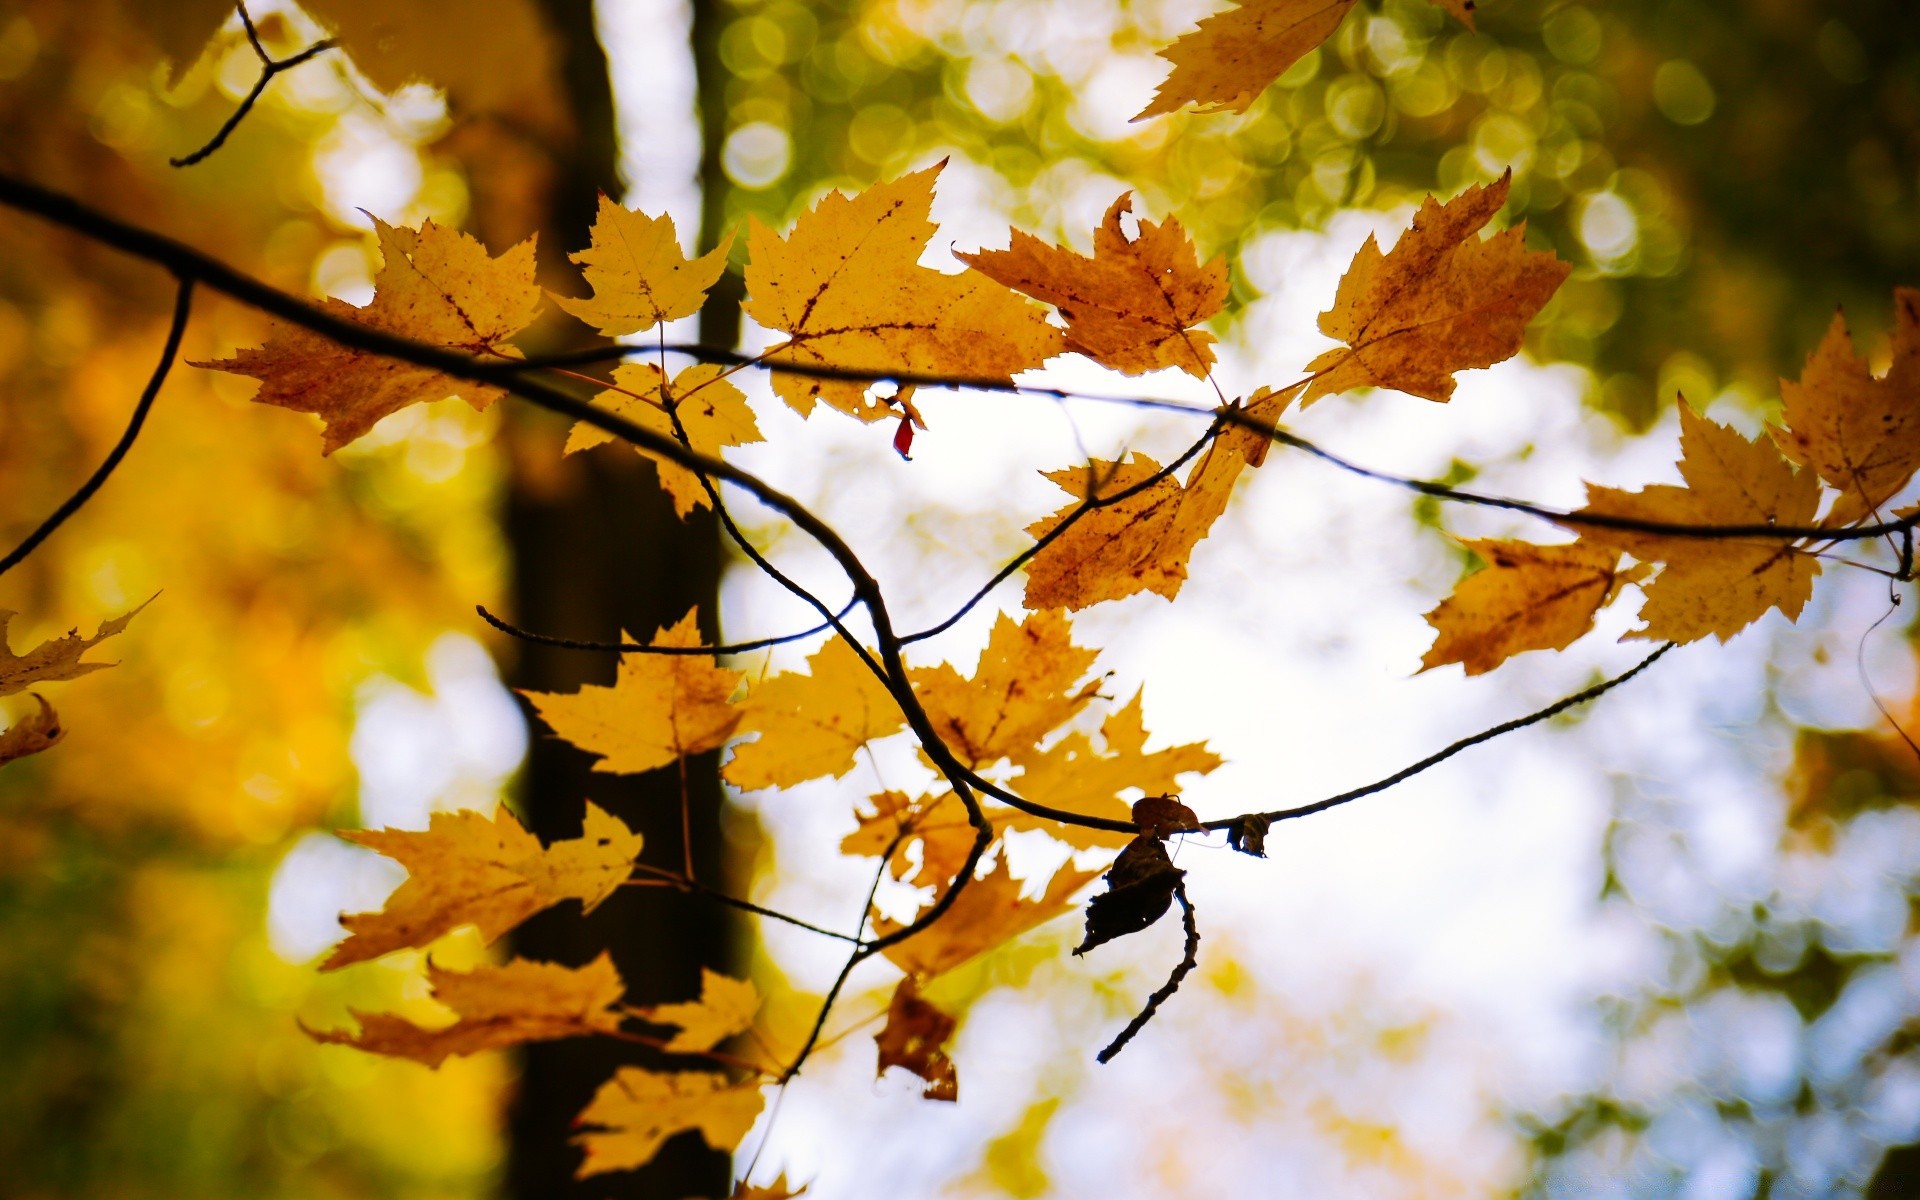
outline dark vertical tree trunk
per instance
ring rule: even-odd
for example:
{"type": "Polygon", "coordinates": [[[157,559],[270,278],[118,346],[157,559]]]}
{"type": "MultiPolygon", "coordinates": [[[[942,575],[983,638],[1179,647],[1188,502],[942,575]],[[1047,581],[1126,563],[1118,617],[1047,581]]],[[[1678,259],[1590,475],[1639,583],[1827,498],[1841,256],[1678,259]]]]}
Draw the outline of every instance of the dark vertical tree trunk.
{"type": "MultiPolygon", "coordinates": [[[[697,605],[703,632],[715,637],[720,541],[710,513],[679,521],[655,481],[653,468],[624,445],[560,458],[563,430],[536,414],[517,416],[512,487],[504,519],[513,557],[512,582],[516,619],[527,627],[574,638],[611,641],[625,631],[644,641],[697,605]]],[[[510,1119],[507,1192],[518,1200],[627,1197],[725,1196],[730,1190],[729,1160],[690,1134],[676,1137],[646,1169],[574,1182],[580,1152],[569,1144],[572,1119],[619,1064],[660,1065],[650,1051],[596,1039],[539,1044],[526,1050],[510,1119]]],[[[726,909],[667,889],[627,888],[584,920],[575,905],[564,905],[525,924],[514,939],[518,954],[576,966],[611,951],[636,1005],[691,999],[699,992],[701,967],[737,971],[739,929],[726,909]]],[[[585,799],[591,799],[645,834],[645,861],[682,869],[681,777],[673,768],[632,777],[592,773],[588,756],[548,737],[534,719],[535,731],[520,796],[522,810],[541,839],[579,836],[585,799]]],[[[566,50],[568,87],[581,137],[575,152],[558,163],[539,252],[549,266],[585,244],[599,190],[618,195],[613,108],[604,55],[595,37],[591,0],[543,0],[566,50]]],[[[614,681],[615,655],[517,644],[510,679],[515,688],[557,692],[614,681]]],[[[697,878],[723,880],[716,755],[688,762],[686,803],[697,878]]]]}

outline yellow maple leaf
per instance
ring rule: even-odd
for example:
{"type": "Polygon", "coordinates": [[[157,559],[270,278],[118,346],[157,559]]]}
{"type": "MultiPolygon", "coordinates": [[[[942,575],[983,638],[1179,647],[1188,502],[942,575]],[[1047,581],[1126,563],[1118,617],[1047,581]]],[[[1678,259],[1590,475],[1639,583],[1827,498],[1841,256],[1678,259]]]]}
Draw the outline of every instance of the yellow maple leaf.
{"type": "Polygon", "coordinates": [[[695,1053],[706,1051],[749,1028],[760,1005],[759,995],[750,981],[735,979],[702,967],[702,993],[697,1001],[658,1005],[634,1010],[640,1018],[652,1024],[675,1026],[679,1030],[665,1047],[668,1052],[695,1053]]]}
{"type": "MultiPolygon", "coordinates": [[[[875,372],[893,372],[1003,381],[1061,351],[1062,334],[1046,322],[1044,310],[974,271],[951,276],[918,262],[936,227],[930,219],[934,182],[944,163],[849,196],[833,191],[802,216],[784,240],[756,219],[749,222],[746,315],[788,337],[766,355],[767,361],[875,372]]],[[[816,399],[868,422],[899,411],[871,394],[866,381],[832,380],[775,372],[773,390],[803,416],[811,412],[816,399]]]]}
{"type": "Polygon", "coordinates": [[[401,949],[422,948],[461,925],[474,925],[488,943],[535,913],[567,899],[577,899],[590,912],[626,880],[643,841],[617,818],[588,802],[582,838],[557,841],[545,849],[505,807],[490,818],[472,810],[432,813],[427,830],[343,830],[339,836],[399,861],[410,873],[378,912],[342,915],[341,923],[350,933],[320,966],[332,970],[401,949]]]}
{"type": "Polygon", "coordinates": [[[457,1015],[454,1023],[426,1028],[394,1014],[351,1012],[360,1030],[307,1031],[317,1042],[350,1046],[370,1053],[406,1058],[435,1068],[448,1057],[532,1042],[618,1031],[622,1017],[617,1009],[626,987],[608,954],[604,953],[581,968],[517,958],[499,966],[483,966],[462,973],[429,964],[428,978],[434,997],[457,1015]]]}
{"type": "Polygon", "coordinates": [[[1422,661],[1422,671],[1450,663],[1462,663],[1468,676],[1488,672],[1515,654],[1536,649],[1561,650],[1591,629],[1598,610],[1614,598],[1623,584],[1636,582],[1648,573],[1644,566],[1621,571],[1618,548],[1581,542],[1563,545],[1540,545],[1514,540],[1465,540],[1460,544],[1483,560],[1486,568],[1464,578],[1448,598],[1425,616],[1438,635],[1422,661]]]}
{"type": "Polygon", "coordinates": [[[961,761],[976,770],[1029,748],[1084,707],[1096,695],[1097,681],[1081,682],[1098,653],[1072,644],[1069,621],[1059,611],[1034,612],[1018,625],[1005,613],[998,615],[971,679],[947,664],[910,670],[910,680],[938,735],[961,761]]]}
{"type": "Polygon", "coordinates": [[[61,637],[44,641],[24,654],[16,656],[8,646],[7,627],[17,612],[0,608],[0,696],[13,695],[39,683],[67,681],[116,664],[81,661],[87,650],[124,630],[150,600],[123,615],[103,622],[91,638],[82,637],[76,628],[61,637]]]}
{"type": "Polygon", "coordinates": [[[869,742],[892,734],[905,727],[905,717],[892,695],[843,638],[834,636],[809,658],[807,672],[786,672],[752,685],[739,707],[741,715],[737,733],[758,733],[757,740],[739,744],[722,774],[727,781],[746,790],[782,787],[825,776],[842,777],[855,767],[858,749],[869,742]]]}
{"type": "Polygon", "coordinates": [[[870,809],[856,812],[859,827],[844,837],[839,847],[844,854],[885,858],[892,877],[935,889],[936,896],[944,891],[967,861],[976,836],[963,804],[953,792],[911,799],[903,792],[889,790],[870,797],[870,809]],[[909,849],[918,844],[920,853],[917,869],[909,849]]]}
{"type": "MultiPolygon", "coordinates": [[[[990,874],[971,880],[940,919],[923,931],[886,948],[881,952],[910,976],[924,982],[952,970],[966,962],[1073,908],[1072,897],[1102,873],[1102,868],[1081,871],[1067,864],[1054,873],[1039,898],[1022,898],[1023,882],[1011,877],[1003,850],[990,874]]],[[[905,927],[901,924],[876,915],[873,928],[881,937],[905,927]]]]}
{"type": "MultiPolygon", "coordinates": [[[[571,694],[524,692],[544,722],[560,737],[600,759],[593,769],[610,773],[639,773],[672,763],[682,757],[720,748],[739,722],[741,711],[729,702],[743,673],[716,666],[712,655],[623,654],[613,686],[585,685],[571,694]]],[[[692,647],[702,644],[693,609],[676,624],[656,632],[652,646],[692,647]]]]}
{"type": "Polygon", "coordinates": [[[658,1073],[635,1067],[621,1067],[598,1091],[576,1119],[576,1125],[590,1128],[572,1140],[585,1151],[585,1159],[575,1174],[577,1178],[640,1167],[651,1160],[668,1137],[685,1130],[697,1130],[710,1147],[727,1152],[735,1148],[753,1126],[765,1102],[757,1079],[733,1082],[724,1075],[705,1072],[658,1073]]]}
{"type": "MultiPolygon", "coordinates": [[[[1712,539],[1644,533],[1582,525],[1576,515],[1562,522],[1580,531],[1582,540],[1663,564],[1657,577],[1643,589],[1647,598],[1640,614],[1646,625],[1628,637],[1688,643],[1711,634],[1723,642],[1776,606],[1790,619],[1796,618],[1810,595],[1819,560],[1784,539],[1712,539]]],[[[1682,402],[1680,409],[1682,458],[1678,466],[1687,486],[1655,485],[1633,492],[1588,484],[1588,506],[1578,511],[1674,524],[1806,526],[1812,524],[1819,501],[1819,482],[1812,471],[1797,472],[1766,439],[1750,441],[1734,430],[1703,418],[1682,402]]]]}
{"type": "MultiPolygon", "coordinates": [[[[1151,103],[1132,120],[1173,113],[1191,102],[1199,113],[1248,111],[1255,99],[1287,70],[1331,36],[1357,0],[1236,0],[1236,6],[1202,19],[1194,29],[1157,53],[1174,64],[1174,69],[1158,89],[1151,103]]],[[[1476,0],[1430,0],[1472,28],[1476,0]]]]}
{"type": "Polygon", "coordinates": [[[1317,356],[1306,369],[1314,375],[1302,398],[1303,407],[1320,397],[1366,386],[1390,388],[1443,403],[1452,396],[1458,370],[1490,366],[1514,355],[1521,346],[1526,326],[1562,283],[1571,268],[1550,252],[1526,250],[1524,222],[1483,240],[1475,236],[1505,204],[1511,181],[1511,171],[1489,184],[1474,185],[1444,205],[1429,195],[1420,207],[1409,230],[1384,255],[1371,235],[1341,280],[1333,307],[1319,317],[1322,332],[1346,344],[1317,356]]]}
{"type": "MultiPolygon", "coordinates": [[[[1225,510],[1242,468],[1262,462],[1271,440],[1257,432],[1233,425],[1222,432],[1181,482],[1170,476],[1153,479],[1162,469],[1152,458],[1136,453],[1124,462],[1095,461],[1088,467],[1058,469],[1042,473],[1076,500],[1026,528],[1037,539],[1048,537],[1089,499],[1112,497],[1139,486],[1138,492],[1088,512],[1041,549],[1027,565],[1028,580],[1024,601],[1029,609],[1062,608],[1076,610],[1147,590],[1172,600],[1186,580],[1190,555],[1225,510]]],[[[1258,421],[1274,422],[1299,390],[1276,393],[1262,387],[1243,409],[1258,421]]]]}
{"type": "Polygon", "coordinates": [[[804,1194],[809,1190],[810,1185],[802,1185],[796,1189],[789,1184],[784,1172],[769,1186],[752,1186],[744,1180],[740,1181],[729,1200],[791,1200],[804,1194]]]}
{"type": "Polygon", "coordinates": [[[1866,517],[1905,488],[1920,463],[1920,291],[1902,287],[1895,292],[1896,324],[1892,339],[1892,362],[1887,374],[1876,378],[1854,350],[1843,315],[1836,313],[1824,339],[1808,361],[1798,381],[1781,380],[1783,423],[1771,430],[1775,442],[1792,462],[1811,469],[1841,493],[1826,523],[1845,526],[1866,517]]]}
{"type": "MultiPolygon", "coordinates": [[[[723,448],[763,441],[755,415],[744,393],[725,376],[728,368],[718,364],[697,364],[683,369],[667,387],[663,370],[652,364],[624,363],[614,370],[615,388],[603,391],[595,399],[596,406],[668,437],[677,437],[673,424],[676,415],[692,449],[717,458],[723,448]]],[[[711,503],[706,487],[695,472],[644,450],[638,452],[655,464],[659,479],[682,519],[711,503]]],[[[583,420],[572,427],[564,452],[573,453],[615,440],[613,435],[583,420]]]]}
{"type": "MultiPolygon", "coordinates": [[[[318,306],[328,314],[419,343],[481,356],[520,357],[505,340],[532,323],[543,295],[535,280],[534,245],[532,237],[493,259],[475,238],[427,220],[418,231],[393,226],[373,218],[383,256],[372,301],[362,309],[329,298],[318,306]]],[[[254,401],[318,415],[325,421],[323,451],[329,454],[368,432],[381,418],[412,404],[459,396],[481,411],[506,392],[499,388],[457,379],[439,372],[341,345],[304,327],[275,321],[266,344],[226,359],[192,364],[260,379],[254,401]]]]}
{"type": "MultiPolygon", "coordinates": [[[[1131,806],[1119,797],[1130,789],[1152,797],[1178,795],[1181,774],[1208,774],[1223,763],[1204,743],[1182,744],[1147,753],[1141,690],[1126,705],[1110,714],[1101,726],[1102,747],[1082,732],[1070,732],[1045,749],[1034,749],[1017,759],[1023,770],[1009,785],[1024,798],[1056,809],[1131,822],[1131,806]]],[[[1119,848],[1131,840],[1133,834],[1093,829],[1015,811],[1002,819],[1008,829],[1038,829],[1079,850],[1098,847],[1119,848]]]]}
{"type": "Polygon", "coordinates": [[[62,740],[66,732],[53,707],[35,692],[32,696],[37,705],[34,711],[13,721],[0,735],[0,767],[15,760],[43,752],[62,740]]]}
{"type": "Polygon", "coordinates": [[[563,309],[612,338],[646,331],[656,325],[699,312],[707,292],[726,269],[731,233],[711,252],[690,261],[681,250],[671,215],[656,217],[623,207],[602,192],[589,248],[571,255],[594,292],[590,298],[553,297],[563,309]]]}
{"type": "Polygon", "coordinates": [[[1171,366],[1205,379],[1214,360],[1212,334],[1193,328],[1219,312],[1229,291],[1225,256],[1217,256],[1203,267],[1179,222],[1172,217],[1158,225],[1141,218],[1137,238],[1128,239],[1120,221],[1133,205],[1131,191],[1115,199],[1094,235],[1094,256],[1089,258],[1014,229],[1009,250],[955,254],[975,269],[1006,286],[1055,306],[1067,321],[1066,348],[1126,374],[1136,375],[1171,366]]]}
{"type": "Polygon", "coordinates": [[[889,1067],[900,1066],[925,1081],[924,1099],[957,1102],[957,1069],[943,1048],[955,1030],[956,1019],[921,997],[913,975],[899,981],[891,998],[884,1028],[874,1037],[878,1050],[876,1075],[883,1075],[889,1067]]]}

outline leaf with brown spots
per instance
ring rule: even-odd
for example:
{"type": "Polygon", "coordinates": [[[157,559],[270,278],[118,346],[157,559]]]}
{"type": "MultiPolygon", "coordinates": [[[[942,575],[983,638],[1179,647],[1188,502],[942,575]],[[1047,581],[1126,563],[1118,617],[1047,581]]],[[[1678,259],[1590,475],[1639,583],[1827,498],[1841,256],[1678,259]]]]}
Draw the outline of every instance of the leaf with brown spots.
{"type": "Polygon", "coordinates": [[[1457,661],[1469,676],[1488,672],[1513,655],[1530,650],[1564,648],[1592,628],[1596,612],[1614,599],[1622,585],[1639,581],[1650,572],[1644,565],[1621,571],[1619,549],[1581,542],[1564,545],[1539,545],[1520,541],[1487,539],[1464,541],[1460,544],[1485,562],[1485,568],[1461,580],[1452,595],[1425,616],[1438,635],[1422,661],[1422,671],[1457,661]]]}
{"type": "Polygon", "coordinates": [[[860,747],[904,729],[907,720],[891,693],[843,637],[834,636],[809,658],[806,672],[786,672],[752,685],[740,706],[739,734],[758,734],[756,740],[739,744],[722,774],[729,783],[748,790],[790,786],[823,776],[842,777],[854,768],[860,747]]]}

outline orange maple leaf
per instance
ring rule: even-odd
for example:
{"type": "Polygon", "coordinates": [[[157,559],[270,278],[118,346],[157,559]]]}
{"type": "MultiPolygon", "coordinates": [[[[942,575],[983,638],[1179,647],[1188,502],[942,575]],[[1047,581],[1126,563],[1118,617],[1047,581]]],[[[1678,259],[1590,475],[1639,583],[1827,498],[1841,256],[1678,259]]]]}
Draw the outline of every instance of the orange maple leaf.
{"type": "MultiPolygon", "coordinates": [[[[329,298],[318,306],[327,314],[420,343],[480,356],[520,357],[505,340],[532,323],[544,294],[535,282],[534,245],[530,238],[493,259],[476,239],[428,220],[416,232],[373,218],[383,255],[372,301],[362,309],[329,298]]],[[[248,376],[262,381],[254,401],[319,415],[325,423],[322,452],[329,454],[368,432],[381,418],[412,404],[460,396],[479,411],[506,393],[500,388],[457,379],[434,370],[344,346],[302,326],[275,322],[265,344],[228,359],[191,364],[248,376]]]]}
{"type": "MultiPolygon", "coordinates": [[[[1068,865],[1058,869],[1038,898],[1022,898],[1023,882],[1011,876],[1003,848],[991,873],[970,881],[946,913],[926,929],[881,951],[907,974],[923,982],[935,978],[1073,908],[1072,897],[1102,873],[1102,869],[1080,870],[1068,865]]],[[[876,915],[874,922],[875,933],[885,936],[905,926],[876,915]]]]}
{"type": "Polygon", "coordinates": [[[639,1167],[651,1160],[668,1137],[685,1130],[697,1130],[711,1148],[733,1150],[751,1129],[765,1102],[757,1079],[734,1082],[723,1075],[699,1071],[662,1073],[622,1066],[596,1093],[574,1122],[586,1130],[573,1140],[586,1152],[576,1178],[639,1167]]]}
{"type": "Polygon", "coordinates": [[[892,695],[843,638],[835,635],[808,659],[808,671],[783,673],[751,685],[739,708],[738,734],[758,734],[757,740],[739,744],[722,774],[728,782],[747,790],[789,786],[824,776],[842,777],[854,768],[860,747],[905,728],[906,719],[892,695]]]}
{"type": "Polygon", "coordinates": [[[1409,230],[1384,255],[1370,235],[1341,280],[1333,307],[1319,317],[1321,331],[1346,345],[1321,354],[1306,367],[1314,376],[1301,399],[1303,407],[1321,397],[1365,386],[1384,387],[1445,403],[1455,390],[1454,372],[1501,362],[1519,351],[1527,324],[1564,281],[1571,267],[1550,252],[1526,250],[1524,222],[1483,240],[1475,237],[1507,201],[1511,171],[1492,183],[1472,186],[1444,205],[1429,196],[1420,207],[1409,230]]]}
{"type": "Polygon", "coordinates": [[[971,679],[947,664],[910,670],[912,685],[940,737],[962,762],[977,769],[1028,749],[1083,708],[1097,693],[1097,681],[1081,683],[1098,653],[1072,644],[1069,621],[1058,611],[1034,612],[1018,625],[1004,613],[997,618],[971,679]]]}
{"type": "Polygon", "coordinates": [[[1194,247],[1175,218],[1157,225],[1142,218],[1137,238],[1127,238],[1120,219],[1133,208],[1131,191],[1116,198],[1094,235],[1094,256],[1089,258],[1014,229],[1009,250],[959,253],[955,256],[1001,284],[1055,306],[1067,321],[1066,349],[1084,354],[1102,365],[1133,376],[1172,366],[1204,379],[1214,361],[1212,334],[1193,328],[1219,312],[1228,294],[1227,265],[1222,255],[1201,266],[1194,247]]]}
{"type": "Polygon", "coordinates": [[[924,1080],[923,1098],[951,1102],[957,1101],[957,1069],[943,1048],[955,1030],[957,1020],[920,996],[913,975],[900,980],[891,999],[884,1028],[874,1037],[878,1050],[876,1075],[883,1075],[889,1067],[899,1066],[924,1080]]]}
{"type": "Polygon", "coordinates": [[[588,912],[613,893],[628,876],[643,841],[621,821],[588,802],[582,838],[558,841],[545,848],[503,807],[491,819],[473,810],[432,813],[427,830],[343,830],[339,836],[397,860],[410,872],[378,912],[342,915],[341,923],[350,933],[320,966],[329,971],[401,949],[422,948],[461,925],[474,925],[488,943],[535,913],[567,899],[578,899],[588,912]]]}
{"type": "Polygon", "coordinates": [[[1536,649],[1561,650],[1591,629],[1598,610],[1612,600],[1623,584],[1637,582],[1649,572],[1643,565],[1622,572],[1618,548],[1581,542],[1564,545],[1541,545],[1512,540],[1464,540],[1461,545],[1483,560],[1486,568],[1464,578],[1449,597],[1425,616],[1438,635],[1422,661],[1422,671],[1450,663],[1461,663],[1469,676],[1490,671],[1515,654],[1536,649]]]}
{"type": "Polygon", "coordinates": [[[634,1010],[635,1015],[648,1023],[676,1027],[678,1031],[663,1048],[670,1053],[698,1053],[706,1051],[749,1028],[760,1004],[759,994],[751,982],[737,979],[703,968],[701,996],[695,1001],[658,1005],[634,1010]]]}
{"type": "MultiPolygon", "coordinates": [[[[1810,595],[1820,562],[1802,548],[1780,538],[1704,538],[1648,533],[1583,525],[1576,514],[1562,523],[1580,531],[1583,542],[1621,550],[1641,560],[1663,564],[1653,583],[1644,586],[1643,627],[1628,637],[1686,643],[1712,634],[1723,642],[1776,606],[1790,619],[1796,618],[1810,595]]],[[[1797,471],[1765,440],[1749,441],[1734,430],[1703,418],[1682,402],[1680,409],[1682,457],[1678,467],[1687,486],[1655,485],[1633,492],[1588,484],[1588,505],[1578,511],[1682,525],[1811,525],[1819,503],[1820,483],[1812,471],[1797,471]]]]}
{"type": "Polygon", "coordinates": [[[963,804],[953,792],[911,799],[903,792],[889,790],[868,798],[869,809],[856,812],[857,829],[844,837],[839,847],[844,854],[885,858],[892,877],[920,886],[931,886],[937,895],[942,894],[966,862],[977,836],[963,804]],[[917,868],[909,849],[917,844],[921,848],[917,868]]]}
{"type": "MultiPolygon", "coordinates": [[[[788,337],[764,356],[770,364],[792,363],[879,373],[893,372],[1003,381],[1061,351],[1062,334],[1046,322],[1044,311],[974,271],[952,276],[918,263],[936,227],[930,219],[934,182],[944,163],[849,196],[833,191],[802,216],[784,239],[756,219],[749,222],[746,315],[788,337]]],[[[773,390],[804,416],[818,401],[869,422],[900,411],[873,394],[865,381],[815,378],[775,371],[773,390]]]]}

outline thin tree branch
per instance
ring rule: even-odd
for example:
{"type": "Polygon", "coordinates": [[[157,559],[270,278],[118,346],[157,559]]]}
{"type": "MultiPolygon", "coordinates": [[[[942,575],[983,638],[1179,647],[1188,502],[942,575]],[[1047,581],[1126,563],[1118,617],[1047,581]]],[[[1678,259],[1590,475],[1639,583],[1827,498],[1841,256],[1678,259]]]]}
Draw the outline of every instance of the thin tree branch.
{"type": "Polygon", "coordinates": [[[282,72],[298,66],[339,44],[336,39],[322,39],[286,59],[276,61],[267,53],[244,3],[239,3],[237,7],[250,45],[263,65],[262,73],[234,111],[207,142],[198,149],[184,156],[169,159],[170,165],[176,168],[188,167],[199,163],[220,149],[261,97],[273,79],[282,72]]]}
{"type": "MultiPolygon", "coordinates": [[[[833,628],[831,622],[823,622],[810,628],[793,633],[734,643],[699,646],[659,646],[624,641],[615,643],[569,639],[533,632],[514,625],[489,612],[484,606],[475,605],[477,614],[493,628],[514,638],[538,644],[573,650],[673,656],[713,656],[745,653],[807,639],[833,628]]],[[[857,599],[850,599],[835,615],[843,620],[857,604],[857,599]]]]}
{"type": "Polygon", "coordinates": [[[657,880],[660,886],[667,886],[686,893],[700,896],[737,909],[775,920],[833,939],[855,944],[862,944],[862,938],[842,933],[732,895],[667,869],[636,863],[634,868],[645,873],[657,880]]]}
{"type": "Polygon", "coordinates": [[[1194,912],[1181,877],[1174,882],[1174,897],[1181,907],[1185,937],[1183,957],[1175,966],[1166,983],[1150,995],[1144,1007],[1112,1041],[1096,1055],[1096,1061],[1106,1064],[1119,1053],[1152,1018],[1164,1002],[1173,996],[1185,978],[1197,965],[1197,954],[1200,937],[1194,912]]]}
{"type": "Polygon", "coordinates": [[[191,278],[182,277],[178,282],[172,318],[160,358],[138,400],[125,431],[97,469],[79,488],[17,546],[0,561],[0,575],[19,564],[96,494],[130,451],[177,357],[190,312],[194,284],[191,278]]]}

